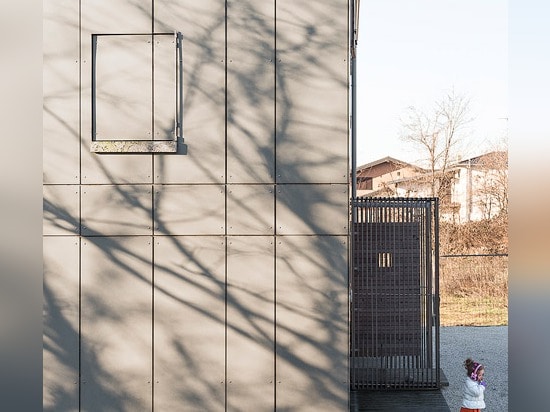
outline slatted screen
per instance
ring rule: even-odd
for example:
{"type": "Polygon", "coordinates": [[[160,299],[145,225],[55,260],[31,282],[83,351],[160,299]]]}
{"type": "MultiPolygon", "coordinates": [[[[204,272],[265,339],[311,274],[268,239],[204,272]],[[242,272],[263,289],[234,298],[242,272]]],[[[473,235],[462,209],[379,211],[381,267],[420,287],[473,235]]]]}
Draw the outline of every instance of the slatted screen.
{"type": "Polygon", "coordinates": [[[365,388],[381,389],[392,388],[425,388],[439,386],[439,365],[437,305],[438,287],[437,264],[437,199],[424,199],[365,198],[354,200],[351,296],[351,375],[352,389],[365,388]]]}

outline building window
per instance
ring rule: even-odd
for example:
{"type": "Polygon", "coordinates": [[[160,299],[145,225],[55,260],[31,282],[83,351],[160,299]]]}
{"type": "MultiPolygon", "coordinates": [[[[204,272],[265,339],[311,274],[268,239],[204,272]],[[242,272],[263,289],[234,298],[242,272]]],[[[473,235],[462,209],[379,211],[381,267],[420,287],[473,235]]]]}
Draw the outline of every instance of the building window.
{"type": "Polygon", "coordinates": [[[384,252],[382,253],[378,253],[378,267],[383,268],[387,268],[392,267],[392,254],[388,252],[384,252]]]}
{"type": "Polygon", "coordinates": [[[91,39],[92,43],[91,120],[91,140],[90,151],[97,153],[137,153],[176,152],[178,136],[183,142],[182,127],[182,100],[183,96],[181,59],[182,53],[181,33],[177,32],[165,33],[121,34],[93,34],[91,39]]]}
{"type": "Polygon", "coordinates": [[[358,177],[357,180],[357,189],[360,190],[372,190],[373,186],[372,178],[370,177],[358,177]]]}

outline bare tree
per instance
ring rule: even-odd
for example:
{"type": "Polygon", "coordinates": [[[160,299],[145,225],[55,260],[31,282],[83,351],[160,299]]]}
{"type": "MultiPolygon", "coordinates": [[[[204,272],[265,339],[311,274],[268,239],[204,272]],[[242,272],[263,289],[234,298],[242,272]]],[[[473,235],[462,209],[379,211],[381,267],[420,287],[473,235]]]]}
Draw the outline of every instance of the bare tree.
{"type": "Polygon", "coordinates": [[[477,185],[476,195],[478,204],[483,213],[485,219],[490,219],[499,216],[506,216],[508,208],[508,158],[506,149],[487,153],[480,161],[479,168],[482,174],[477,185]]]}
{"type": "Polygon", "coordinates": [[[401,139],[405,142],[410,143],[417,149],[422,157],[421,160],[429,171],[430,195],[445,198],[450,194],[450,186],[452,179],[449,169],[451,161],[456,158],[457,150],[465,128],[472,120],[469,114],[470,100],[464,96],[458,95],[453,90],[436,102],[433,108],[428,113],[413,106],[409,107],[405,116],[401,119],[402,129],[401,139]]]}

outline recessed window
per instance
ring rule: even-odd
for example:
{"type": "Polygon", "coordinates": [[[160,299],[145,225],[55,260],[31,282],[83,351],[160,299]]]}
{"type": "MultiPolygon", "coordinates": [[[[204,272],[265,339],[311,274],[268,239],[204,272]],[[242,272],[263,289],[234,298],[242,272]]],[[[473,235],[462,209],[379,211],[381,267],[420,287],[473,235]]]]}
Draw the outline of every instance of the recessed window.
{"type": "Polygon", "coordinates": [[[372,190],[372,183],[373,179],[370,177],[366,177],[362,176],[357,178],[357,189],[362,190],[372,190]]]}
{"type": "Polygon", "coordinates": [[[176,152],[178,136],[182,137],[181,128],[182,87],[181,76],[181,35],[177,33],[151,33],[147,34],[92,34],[92,121],[91,130],[92,138],[91,151],[98,153],[134,153],[176,152]]]}

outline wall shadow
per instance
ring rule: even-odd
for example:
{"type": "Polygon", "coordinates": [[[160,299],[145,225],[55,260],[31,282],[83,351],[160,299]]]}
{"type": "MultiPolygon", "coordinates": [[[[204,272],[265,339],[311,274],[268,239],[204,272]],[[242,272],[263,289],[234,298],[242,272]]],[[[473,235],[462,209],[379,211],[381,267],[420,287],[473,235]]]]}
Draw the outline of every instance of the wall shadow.
{"type": "MultiPolygon", "coordinates": [[[[343,207],[347,220],[347,191],[342,204],[327,195],[326,187],[335,183],[347,190],[347,178],[333,181],[328,176],[348,173],[348,158],[341,155],[340,145],[347,147],[347,116],[318,120],[315,104],[303,100],[303,92],[316,87],[311,78],[321,77],[332,87],[347,89],[347,75],[322,56],[345,47],[347,34],[338,34],[341,28],[332,24],[335,13],[346,13],[347,2],[325,1],[295,7],[282,1],[271,13],[256,1],[230,2],[213,11],[220,17],[203,22],[190,20],[176,2],[161,2],[169,11],[180,16],[194,37],[184,34],[191,49],[200,52],[185,69],[185,112],[192,112],[207,99],[223,119],[230,159],[222,155],[226,176],[222,180],[210,165],[215,157],[210,146],[204,146],[205,156],[170,155],[128,155],[150,165],[152,174],[168,175],[174,167],[174,159],[184,156],[203,181],[199,182],[226,188],[230,185],[308,185],[307,191],[294,191],[292,197],[273,197],[272,210],[285,210],[302,224],[281,234],[274,216],[272,231],[259,237],[272,238],[274,255],[267,270],[273,293],[251,286],[233,285],[228,289],[226,266],[215,266],[217,256],[226,264],[227,242],[233,237],[249,237],[246,233],[229,234],[226,227],[216,233],[197,234],[174,228],[174,222],[158,212],[172,201],[153,190],[164,183],[128,180],[133,170],[113,170],[105,156],[90,155],[83,145],[81,154],[93,163],[94,174],[101,175],[100,185],[109,184],[105,205],[115,198],[120,209],[137,210],[150,225],[130,235],[150,240],[150,247],[134,247],[106,216],[89,221],[83,236],[82,193],[77,213],[66,206],[63,199],[44,198],[44,219],[59,232],[47,236],[73,237],[93,251],[93,265],[79,261],[78,278],[82,288],[82,277],[125,279],[115,285],[139,285],[150,289],[140,320],[150,324],[152,337],[144,368],[151,364],[150,385],[138,397],[123,373],[125,361],[109,362],[107,354],[127,338],[123,324],[141,308],[121,311],[123,301],[104,300],[102,287],[91,290],[81,289],[72,304],[79,308],[77,323],[64,310],[58,287],[51,284],[53,256],[45,256],[44,291],[44,351],[52,361],[52,367],[80,377],[79,388],[75,393],[73,382],[51,381],[46,389],[50,411],[72,410],[87,387],[93,387],[93,405],[96,410],[141,410],[149,408],[158,394],[168,398],[166,405],[193,404],[196,411],[238,408],[225,398],[233,390],[223,369],[221,382],[203,374],[220,355],[204,359],[196,357],[197,343],[187,336],[185,320],[159,316],[172,310],[186,314],[185,319],[201,320],[226,336],[231,333],[259,348],[273,348],[273,395],[265,404],[278,402],[278,396],[299,396],[284,384],[298,378],[305,383],[303,399],[316,395],[336,410],[347,403],[347,232],[347,227],[335,230],[319,207],[336,210],[343,207]],[[229,80],[220,93],[211,94],[211,85],[204,86],[204,70],[217,56],[217,46],[212,44],[211,33],[227,30],[229,38],[244,39],[245,61],[240,54],[222,64],[229,80]],[[81,327],[89,320],[122,326],[102,347],[92,333],[84,340],[81,327]],[[335,136],[336,155],[331,147],[316,143],[314,135],[318,131],[335,136]],[[163,393],[165,378],[185,381],[169,394],[163,393]],[[309,158],[290,156],[292,144],[312,153],[309,158]],[[200,253],[211,245],[215,241],[222,246],[211,259],[200,253]],[[302,13],[303,17],[275,24],[272,18],[302,13]],[[143,198],[134,186],[153,187],[152,196],[143,198]],[[168,356],[155,358],[157,350],[169,352],[174,370],[161,370],[169,366],[168,356]],[[257,301],[274,309],[271,313],[258,309],[257,301]],[[311,178],[311,170],[320,170],[323,177],[317,180],[311,178]],[[286,288],[294,289],[287,299],[282,293],[286,288]],[[78,227],[77,233],[66,232],[67,227],[78,227]],[[234,318],[228,317],[225,309],[229,307],[234,318]],[[81,313],[83,302],[89,313],[81,313]],[[154,380],[162,371],[163,379],[154,380]]],[[[87,133],[69,120],[58,89],[44,96],[44,111],[52,120],[52,127],[80,147],[87,133]]],[[[237,204],[248,220],[264,223],[265,214],[242,198],[237,204]]],[[[77,25],[74,14],[47,15],[60,26],[77,25]]],[[[45,70],[53,71],[66,55],[45,53],[45,70]]],[[[76,182],[69,179],[51,183],[59,173],[46,174],[45,181],[52,185],[76,185],[83,191],[82,177],[76,182]]],[[[71,99],[79,95],[78,82],[71,83],[73,89],[65,90],[71,99]]],[[[288,398],[281,400],[276,409],[291,410],[288,398]]],[[[136,12],[147,15],[148,10],[136,2],[136,12]]],[[[207,208],[194,219],[209,219],[207,208]]],[[[159,31],[171,27],[157,19],[159,31]]],[[[55,258],[63,262],[65,252],[58,250],[55,258]]],[[[198,150],[189,137],[189,153],[198,150]]],[[[227,366],[227,352],[220,356],[227,366]]],[[[82,259],[82,244],[77,259],[82,259]]]]}

